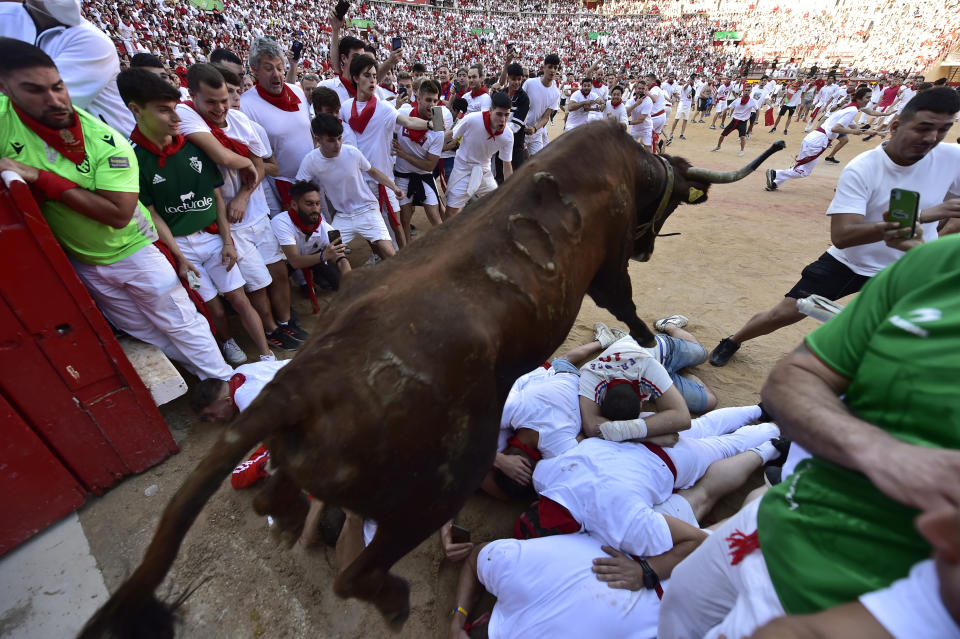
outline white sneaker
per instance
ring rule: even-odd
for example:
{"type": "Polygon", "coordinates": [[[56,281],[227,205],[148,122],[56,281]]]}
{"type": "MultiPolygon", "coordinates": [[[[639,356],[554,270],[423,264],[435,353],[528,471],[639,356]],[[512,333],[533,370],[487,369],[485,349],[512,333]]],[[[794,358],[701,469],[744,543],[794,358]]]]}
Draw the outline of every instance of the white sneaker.
{"type": "Polygon", "coordinates": [[[594,339],[600,343],[602,348],[606,349],[612,344],[629,335],[629,333],[619,328],[613,328],[607,327],[603,322],[597,322],[594,326],[594,339]]]}
{"type": "Polygon", "coordinates": [[[716,146],[711,149],[711,152],[716,152],[720,150],[720,146],[716,146]]]}
{"type": "Polygon", "coordinates": [[[676,314],[668,317],[659,319],[655,322],[654,327],[658,332],[664,332],[666,325],[673,325],[679,328],[684,328],[689,322],[688,318],[682,315],[676,314]]]}
{"type": "Polygon", "coordinates": [[[744,155],[744,151],[742,150],[738,152],[738,156],[742,156],[744,155]]]}
{"type": "Polygon", "coordinates": [[[262,362],[267,361],[276,361],[277,359],[275,355],[271,352],[271,353],[264,355],[260,355],[258,360],[262,362]]]}
{"type": "Polygon", "coordinates": [[[231,338],[223,343],[222,348],[223,355],[228,363],[235,366],[246,362],[248,358],[242,349],[237,344],[233,338],[231,338]]]}
{"type": "Polygon", "coordinates": [[[372,265],[381,262],[382,258],[372,251],[368,259],[364,263],[364,265],[372,265]]]}

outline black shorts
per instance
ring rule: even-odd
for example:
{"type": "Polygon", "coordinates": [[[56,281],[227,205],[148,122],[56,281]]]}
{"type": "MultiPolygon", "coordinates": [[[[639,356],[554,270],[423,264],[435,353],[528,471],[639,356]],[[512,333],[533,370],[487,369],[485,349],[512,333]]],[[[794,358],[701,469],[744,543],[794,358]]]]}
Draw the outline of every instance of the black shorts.
{"type": "Polygon", "coordinates": [[[801,274],[801,278],[785,296],[797,299],[816,294],[831,300],[836,300],[861,290],[870,277],[855,273],[847,266],[825,251],[817,260],[804,268],[801,274]]]}
{"type": "Polygon", "coordinates": [[[747,121],[743,120],[732,119],[724,129],[721,136],[725,137],[735,129],[737,129],[740,137],[745,137],[747,134],[747,121]]]}
{"type": "Polygon", "coordinates": [[[782,105],[779,111],[779,117],[787,113],[794,114],[796,106],[792,106],[782,105]]]}
{"type": "Polygon", "coordinates": [[[701,97],[702,98],[698,98],[698,111],[702,112],[706,111],[707,105],[709,98],[705,98],[701,97]]]}
{"type": "Polygon", "coordinates": [[[566,103],[567,99],[566,98],[562,98],[559,103],[560,108],[561,107],[564,107],[566,103]]]}

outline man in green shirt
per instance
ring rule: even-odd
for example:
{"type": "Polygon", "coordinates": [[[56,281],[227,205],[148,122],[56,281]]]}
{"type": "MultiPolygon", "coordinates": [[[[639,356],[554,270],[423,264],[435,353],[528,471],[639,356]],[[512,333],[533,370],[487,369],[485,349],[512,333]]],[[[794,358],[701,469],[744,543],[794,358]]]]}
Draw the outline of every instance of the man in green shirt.
{"type": "MultiPolygon", "coordinates": [[[[960,237],[953,235],[913,249],[866,284],[859,296],[838,316],[809,335],[804,344],[775,367],[761,392],[766,409],[775,417],[784,434],[815,455],[803,461],[785,481],[735,515],[675,572],[663,603],[659,637],[714,636],[742,637],[772,618],[786,614],[809,614],[851,601],[905,577],[913,565],[930,556],[931,546],[912,525],[918,513],[960,505],[960,264],[960,237]]],[[[902,240],[890,240],[887,245],[906,249],[902,240]]]]}
{"type": "Polygon", "coordinates": [[[148,211],[138,202],[139,182],[137,159],[126,138],[83,110],[73,108],[67,90],[54,63],[41,49],[24,42],[0,37],[0,170],[15,171],[37,194],[43,214],[99,308],[115,327],[158,347],[198,377],[227,379],[234,373],[223,358],[205,320],[199,315],[179,282],[178,275],[153,243],[158,236],[148,211]]]}
{"type": "Polygon", "coordinates": [[[227,219],[226,208],[220,189],[224,179],[215,163],[201,150],[179,133],[180,118],[176,110],[180,95],[178,90],[156,75],[143,69],[129,69],[118,74],[117,81],[122,98],[135,116],[137,124],[131,135],[140,171],[140,202],[148,208],[163,240],[179,264],[183,263],[199,277],[198,292],[207,305],[215,327],[223,341],[223,354],[232,365],[244,364],[247,357],[231,335],[223,304],[219,301],[218,292],[223,294],[237,314],[259,352],[260,360],[276,360],[267,343],[261,320],[244,291],[245,281],[237,266],[237,255],[227,219]]]}

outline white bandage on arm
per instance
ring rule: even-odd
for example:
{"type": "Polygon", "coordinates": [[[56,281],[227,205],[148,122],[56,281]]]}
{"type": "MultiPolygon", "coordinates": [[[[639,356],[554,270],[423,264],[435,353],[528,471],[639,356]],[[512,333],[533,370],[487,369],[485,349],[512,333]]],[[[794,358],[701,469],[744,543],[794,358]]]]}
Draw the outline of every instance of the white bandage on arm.
{"type": "Polygon", "coordinates": [[[629,420],[622,420],[605,422],[598,427],[604,439],[611,441],[623,441],[635,439],[643,439],[647,434],[647,427],[645,421],[641,418],[629,420]]]}

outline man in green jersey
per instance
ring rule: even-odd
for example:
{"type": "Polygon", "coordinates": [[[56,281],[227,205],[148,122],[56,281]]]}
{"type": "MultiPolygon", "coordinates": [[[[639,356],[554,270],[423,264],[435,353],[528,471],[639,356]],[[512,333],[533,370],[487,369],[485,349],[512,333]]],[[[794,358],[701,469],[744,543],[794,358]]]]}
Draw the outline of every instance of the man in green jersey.
{"type": "Polygon", "coordinates": [[[53,61],[40,48],[15,40],[0,37],[0,170],[12,170],[30,185],[41,201],[40,207],[50,227],[101,311],[117,328],[158,347],[198,377],[229,379],[233,372],[221,354],[204,318],[197,313],[169,262],[152,243],[158,237],[149,213],[138,201],[139,177],[136,157],[126,138],[83,110],[73,108],[67,90],[53,61]]]}
{"type": "Polygon", "coordinates": [[[175,110],[180,98],[178,90],[156,75],[143,69],[131,69],[119,73],[117,80],[122,97],[136,118],[137,124],[131,135],[140,170],[140,200],[149,210],[161,236],[179,263],[184,264],[199,277],[198,292],[208,307],[217,331],[223,340],[223,352],[228,361],[237,366],[248,359],[231,335],[223,305],[219,302],[218,293],[222,293],[235,311],[258,350],[261,360],[275,360],[267,343],[261,320],[244,291],[245,281],[236,265],[237,255],[226,214],[226,207],[220,189],[223,179],[216,165],[203,151],[179,134],[179,116],[175,110]]]}
{"type": "Polygon", "coordinates": [[[960,298],[960,238],[953,235],[919,246],[871,279],[857,298],[836,317],[806,337],[805,343],[774,368],[762,391],[763,403],[787,436],[815,455],[801,462],[792,475],[734,516],[674,572],[662,609],[659,637],[742,637],[770,619],[786,614],[809,614],[852,601],[906,577],[914,565],[931,556],[931,545],[913,526],[919,512],[956,508],[960,501],[960,298]]]}

